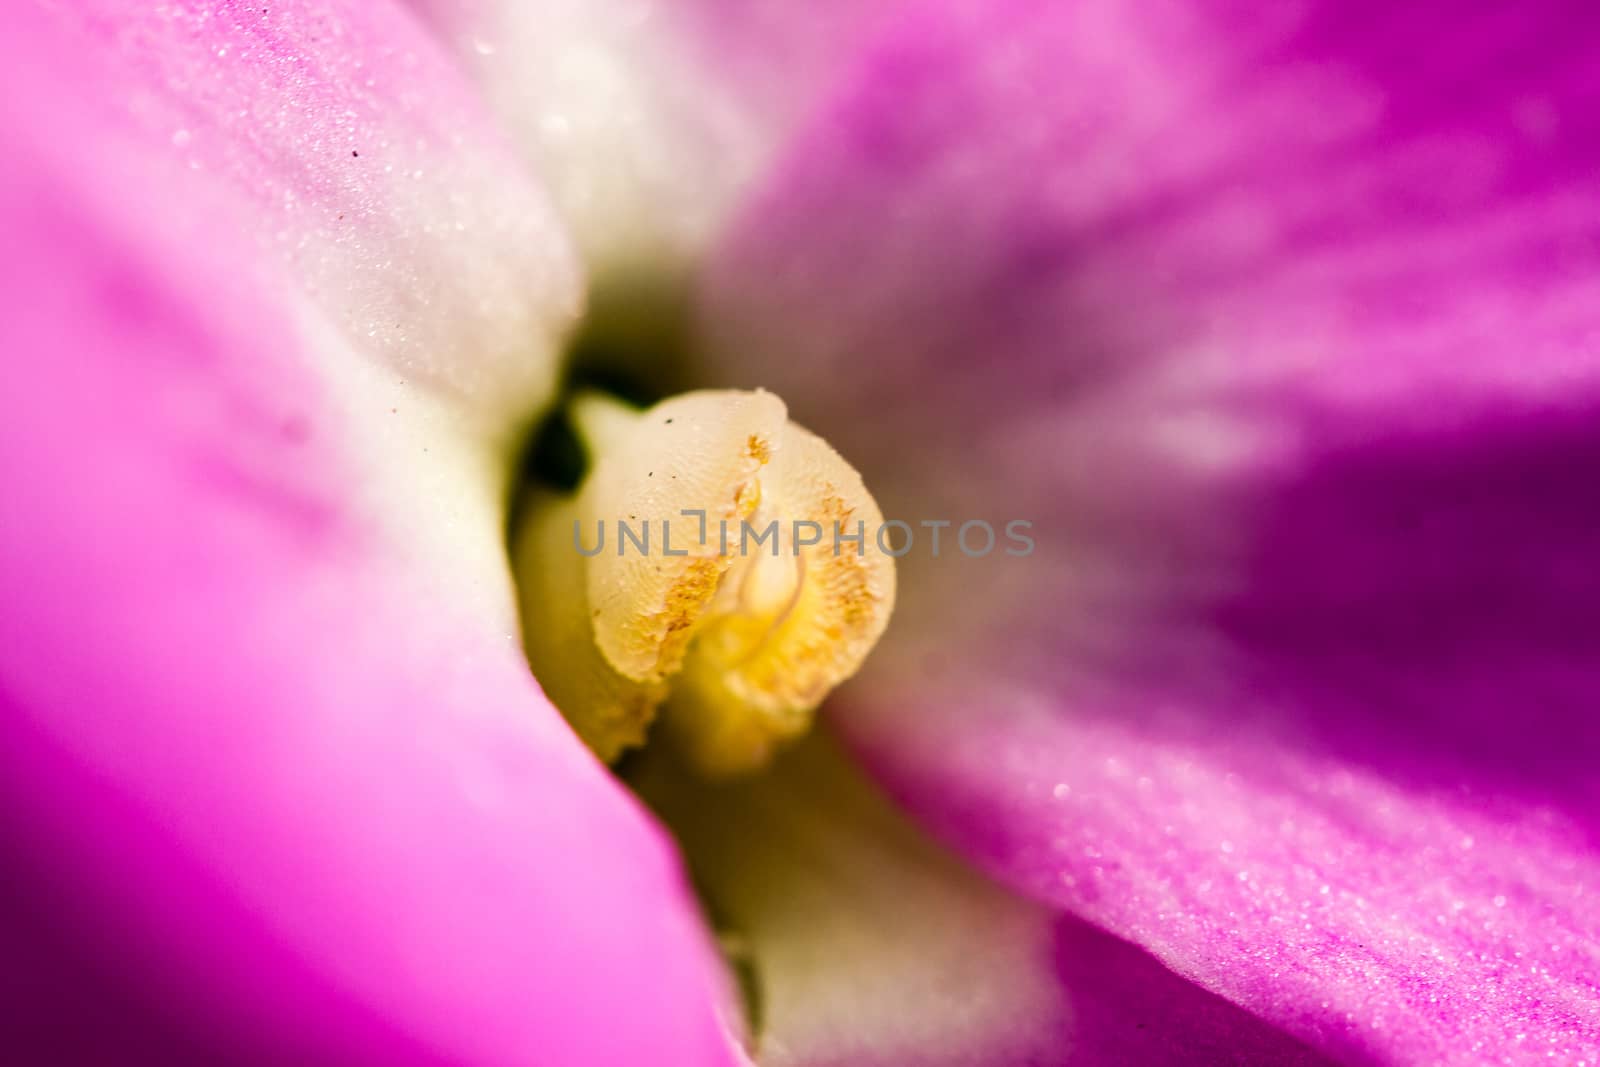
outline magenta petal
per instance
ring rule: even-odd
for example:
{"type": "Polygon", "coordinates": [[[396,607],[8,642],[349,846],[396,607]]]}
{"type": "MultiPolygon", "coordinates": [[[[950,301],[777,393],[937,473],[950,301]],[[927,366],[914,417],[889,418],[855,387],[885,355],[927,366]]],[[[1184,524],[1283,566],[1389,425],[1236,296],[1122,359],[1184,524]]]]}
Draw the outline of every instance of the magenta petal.
{"type": "Polygon", "coordinates": [[[1531,4],[1481,14],[1452,5],[1318,5],[1268,17],[1254,7],[1012,4],[922,6],[885,36],[756,197],[718,254],[702,293],[701,322],[722,379],[769,386],[859,465],[889,514],[918,519],[1031,519],[1038,551],[1025,558],[907,557],[890,638],[834,716],[868,764],[922,819],[1010,882],[1145,946],[1172,968],[1341,1059],[1395,1062],[1591,1061],[1600,1050],[1600,769],[1599,505],[1589,483],[1600,456],[1600,228],[1595,215],[1600,119],[1593,19],[1582,5],[1531,4]]]}
{"type": "MultiPolygon", "coordinates": [[[[520,423],[553,376],[552,326],[564,327],[579,307],[579,284],[572,249],[542,188],[534,183],[453,61],[408,13],[389,2],[177,3],[129,4],[116,0],[47,6],[74,72],[42,98],[36,121],[47,127],[57,97],[92,100],[104,120],[137,142],[129,148],[174,171],[174,189],[199,190],[197,203],[157,200],[142,207],[187,237],[204,238],[205,206],[219,202],[254,245],[254,253],[285,265],[298,283],[296,296],[397,380],[432,386],[477,408],[479,432],[499,432],[508,417],[520,423]]],[[[81,175],[114,184],[113,156],[81,175]]],[[[95,143],[75,145],[93,162],[95,143]]]]}
{"type": "Polygon", "coordinates": [[[770,772],[739,785],[694,783],[660,761],[644,760],[633,781],[678,834],[726,940],[747,963],[746,982],[760,1024],[754,1052],[762,1067],[1055,1067],[1066,1064],[1188,1065],[1197,1063],[1294,1067],[1317,1067],[1327,1060],[1234,1005],[1176,976],[1148,954],[1083,922],[997,887],[930,843],[878,795],[832,744],[813,737],[779,759],[770,772]]]}
{"type": "MultiPolygon", "coordinates": [[[[234,199],[248,187],[165,155],[136,119],[166,98],[95,95],[95,51],[11,10],[0,43],[14,104],[0,120],[0,226],[8,237],[0,272],[0,863],[4,869],[0,1027],[7,1063],[716,1064],[731,1062],[716,1013],[722,984],[671,846],[546,705],[518,652],[496,509],[468,506],[479,492],[499,498],[447,411],[472,412],[477,433],[498,433],[485,383],[531,399],[526,369],[445,360],[418,370],[410,412],[376,410],[363,368],[384,364],[351,346],[340,295],[314,291],[291,257],[260,253],[262,217],[234,199]],[[435,455],[450,457],[462,508],[438,512],[420,474],[409,496],[396,489],[435,455]]],[[[326,88],[313,52],[272,54],[266,68],[326,88]]],[[[264,153],[250,173],[279,178],[295,160],[264,153]]],[[[449,317],[454,292],[448,284],[417,301],[449,317]]]]}

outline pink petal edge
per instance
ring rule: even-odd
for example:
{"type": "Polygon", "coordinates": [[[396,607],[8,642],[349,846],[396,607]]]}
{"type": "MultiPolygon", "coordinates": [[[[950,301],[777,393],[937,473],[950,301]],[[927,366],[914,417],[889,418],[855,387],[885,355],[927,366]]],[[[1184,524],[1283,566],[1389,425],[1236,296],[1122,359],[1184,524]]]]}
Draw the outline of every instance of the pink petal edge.
{"type": "MultiPolygon", "coordinates": [[[[75,29],[10,10],[0,47],[18,108],[1,118],[0,218],[6,232],[0,378],[0,717],[7,905],[0,918],[8,969],[0,1027],[10,1063],[733,1063],[716,1007],[725,992],[671,846],[544,703],[516,647],[497,524],[451,520],[495,515],[496,478],[475,480],[461,424],[504,434],[497,393],[534,401],[551,365],[525,348],[551,324],[508,344],[447,280],[434,290],[384,289],[384,239],[399,271],[439,236],[389,210],[375,186],[335,176],[351,149],[325,137],[333,103],[346,96],[354,132],[391,136],[384,164],[445,160],[406,116],[362,110],[359,74],[452,98],[449,68],[405,18],[368,5],[361,16],[313,14],[310,4],[274,3],[264,37],[240,28],[256,9],[221,8],[208,23],[174,7],[130,17],[124,38],[92,11],[75,29]],[[347,206],[377,238],[335,238],[325,260],[347,272],[307,270],[308,240],[278,242],[284,191],[302,190],[313,239],[347,206]],[[418,299],[416,330],[466,326],[466,350],[359,343],[361,319],[418,299]],[[438,512],[398,489],[432,446],[489,505],[438,512]],[[385,424],[394,393],[349,386],[394,373],[411,376],[416,412],[385,424]],[[192,107],[178,145],[159,116],[192,107]],[[468,564],[438,567],[437,543],[454,544],[468,564]],[[234,119],[227,110],[244,97],[274,111],[234,119]],[[202,57],[236,50],[226,74],[202,57]],[[393,454],[371,446],[395,424],[393,454]]],[[[567,265],[492,254],[470,273],[488,310],[543,274],[553,306],[511,315],[507,329],[560,321],[574,284],[567,265]]],[[[543,210],[512,180],[489,191],[530,220],[543,210]]],[[[466,233],[501,238],[472,204],[455,213],[466,233]]],[[[469,140],[451,150],[492,158],[497,150],[469,140]]]]}

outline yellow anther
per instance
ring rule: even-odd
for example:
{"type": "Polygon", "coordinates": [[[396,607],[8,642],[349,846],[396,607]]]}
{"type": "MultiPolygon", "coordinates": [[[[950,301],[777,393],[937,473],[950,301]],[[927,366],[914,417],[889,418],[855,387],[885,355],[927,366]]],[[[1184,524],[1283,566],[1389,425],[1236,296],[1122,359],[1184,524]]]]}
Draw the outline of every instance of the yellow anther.
{"type": "Polygon", "coordinates": [[[705,391],[680,395],[642,412],[594,395],[573,404],[573,419],[591,457],[592,469],[575,497],[540,501],[518,548],[529,659],[547,693],[601,758],[610,760],[641,740],[663,701],[667,727],[695,763],[708,774],[738,773],[762,767],[779,745],[805,732],[822,698],[858,669],[887,624],[894,600],[894,563],[876,543],[882,516],[856,472],[821,439],[789,421],[782,401],[767,392],[705,391]]]}

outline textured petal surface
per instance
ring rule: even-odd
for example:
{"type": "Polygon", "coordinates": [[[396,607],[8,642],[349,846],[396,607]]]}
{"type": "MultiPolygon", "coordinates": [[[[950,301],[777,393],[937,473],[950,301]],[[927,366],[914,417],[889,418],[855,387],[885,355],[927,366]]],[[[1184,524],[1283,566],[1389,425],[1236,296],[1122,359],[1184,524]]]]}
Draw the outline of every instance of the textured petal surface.
{"type": "Polygon", "coordinates": [[[926,527],[902,567],[900,608],[885,643],[833,716],[871,767],[924,821],[1014,884],[1145,946],[1173,969],[1349,1062],[1593,1062],[1600,1040],[1598,853],[1600,508],[1588,485],[1600,453],[1600,227],[1595,211],[1600,132],[1593,19],[1582,5],[1534,4],[1472,12],[1447,4],[1176,5],[926,4],[890,28],[765,183],[719,251],[700,298],[706,381],[770,388],[857,464],[888,515],[908,520],[1031,520],[1032,554],[966,557],[949,527],[937,559],[926,527]]]}
{"type": "Polygon", "coordinates": [[[1039,1067],[1062,1064],[1324,1064],[1324,1059],[1213,994],[1203,992],[1133,946],[988,883],[934,846],[884,801],[826,738],[811,738],[760,779],[736,786],[705,785],[651,756],[634,781],[680,837],[734,957],[748,962],[744,985],[759,1027],[754,1048],[763,1067],[1039,1067]]]}
{"type": "Polygon", "coordinates": [[[655,826],[590,757],[540,695],[519,652],[502,536],[508,432],[540,403],[554,371],[550,344],[569,316],[577,278],[549,210],[491,139],[420,28],[374,4],[339,13],[276,2],[270,8],[153,6],[112,19],[85,5],[43,16],[8,8],[0,50],[14,107],[0,117],[0,223],[9,238],[0,269],[0,772],[0,853],[7,876],[0,920],[0,1035],[11,1063],[728,1063],[715,1007],[723,991],[674,854],[655,826]]]}

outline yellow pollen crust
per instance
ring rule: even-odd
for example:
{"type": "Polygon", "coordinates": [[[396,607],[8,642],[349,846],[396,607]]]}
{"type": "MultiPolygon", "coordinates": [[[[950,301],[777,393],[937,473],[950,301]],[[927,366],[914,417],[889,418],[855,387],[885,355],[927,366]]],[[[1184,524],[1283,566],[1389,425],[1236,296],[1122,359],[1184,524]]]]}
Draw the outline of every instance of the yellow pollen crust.
{"type": "Polygon", "coordinates": [[[539,499],[516,547],[528,655],[537,679],[583,739],[607,762],[643,742],[655,717],[694,766],[710,776],[757,771],[784,744],[805,733],[827,693],[857,671],[886,626],[896,596],[894,560],[878,548],[881,513],[857,474],[826,442],[791,422],[779,398],[759,390],[688,392],[641,411],[597,395],[578,398],[571,413],[591,458],[591,470],[575,496],[539,499]]]}

